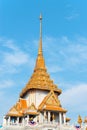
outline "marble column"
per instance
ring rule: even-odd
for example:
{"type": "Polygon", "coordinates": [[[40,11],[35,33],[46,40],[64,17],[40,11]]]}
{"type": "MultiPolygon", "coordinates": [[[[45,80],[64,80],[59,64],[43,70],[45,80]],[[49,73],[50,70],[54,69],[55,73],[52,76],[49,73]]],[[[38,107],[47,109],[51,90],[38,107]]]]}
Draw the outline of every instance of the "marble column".
{"type": "Polygon", "coordinates": [[[19,124],[19,117],[17,117],[17,124],[19,124]]]}
{"type": "Polygon", "coordinates": [[[6,119],[4,115],[3,117],[3,126],[7,125],[6,124],[6,119]]]}
{"type": "Polygon", "coordinates": [[[39,117],[39,123],[42,123],[42,114],[40,112],[39,117]]]}
{"type": "Polygon", "coordinates": [[[54,112],[52,116],[53,122],[54,124],[55,121],[55,117],[54,112]]]}
{"type": "Polygon", "coordinates": [[[23,127],[25,124],[25,120],[23,116],[22,123],[23,127]]]}
{"type": "Polygon", "coordinates": [[[44,123],[46,120],[46,111],[44,111],[44,123]]]}
{"type": "Polygon", "coordinates": [[[28,126],[29,119],[29,115],[27,115],[27,124],[28,126]]]}
{"type": "Polygon", "coordinates": [[[62,122],[62,115],[63,114],[59,113],[59,123],[61,126],[62,122]]]}
{"type": "Polygon", "coordinates": [[[48,110],[48,121],[50,124],[50,112],[48,110]]]}
{"type": "Polygon", "coordinates": [[[37,121],[39,124],[39,114],[37,117],[37,121]]]}
{"type": "Polygon", "coordinates": [[[37,122],[37,115],[34,119],[35,122],[37,122]]]}
{"type": "Polygon", "coordinates": [[[63,115],[64,124],[66,124],[66,114],[64,112],[63,115]]]}
{"type": "Polygon", "coordinates": [[[8,125],[10,125],[10,115],[8,118],[8,125]]]}

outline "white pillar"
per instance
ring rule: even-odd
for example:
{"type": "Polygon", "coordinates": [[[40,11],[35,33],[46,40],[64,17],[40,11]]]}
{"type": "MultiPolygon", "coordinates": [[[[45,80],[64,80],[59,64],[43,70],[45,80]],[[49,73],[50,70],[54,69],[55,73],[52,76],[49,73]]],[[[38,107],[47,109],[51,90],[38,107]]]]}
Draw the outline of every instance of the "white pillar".
{"type": "Polygon", "coordinates": [[[54,112],[52,116],[53,122],[54,124],[55,121],[55,117],[54,112]]]}
{"type": "Polygon", "coordinates": [[[10,125],[10,117],[9,115],[8,121],[8,125],[10,125]]]}
{"type": "Polygon", "coordinates": [[[44,123],[46,120],[46,111],[44,111],[44,123]]]}
{"type": "Polygon", "coordinates": [[[39,118],[40,116],[39,121],[41,123],[43,123],[44,117],[44,116],[41,112],[40,114],[39,118]]]}
{"type": "Polygon", "coordinates": [[[17,124],[19,124],[19,117],[17,117],[17,124]]]}
{"type": "Polygon", "coordinates": [[[29,115],[27,115],[27,124],[28,126],[29,119],[29,115]]]}
{"type": "Polygon", "coordinates": [[[42,123],[42,116],[40,112],[39,117],[39,123],[42,123]]]}
{"type": "Polygon", "coordinates": [[[25,120],[23,116],[22,123],[24,127],[25,124],[25,120]]]}
{"type": "Polygon", "coordinates": [[[59,120],[60,126],[62,123],[62,116],[60,112],[59,114],[59,120]]]}
{"type": "Polygon", "coordinates": [[[37,121],[39,124],[39,114],[37,117],[37,121]]]}
{"type": "Polygon", "coordinates": [[[63,115],[64,124],[66,124],[66,114],[64,112],[63,115]]]}
{"type": "Polygon", "coordinates": [[[9,125],[9,117],[7,120],[7,125],[9,125]]]}
{"type": "Polygon", "coordinates": [[[3,117],[3,126],[7,125],[6,124],[6,119],[4,115],[3,117]]]}
{"type": "Polygon", "coordinates": [[[48,110],[48,121],[50,124],[50,112],[48,110]]]}
{"type": "Polygon", "coordinates": [[[35,122],[37,122],[37,115],[34,119],[35,122]]]}

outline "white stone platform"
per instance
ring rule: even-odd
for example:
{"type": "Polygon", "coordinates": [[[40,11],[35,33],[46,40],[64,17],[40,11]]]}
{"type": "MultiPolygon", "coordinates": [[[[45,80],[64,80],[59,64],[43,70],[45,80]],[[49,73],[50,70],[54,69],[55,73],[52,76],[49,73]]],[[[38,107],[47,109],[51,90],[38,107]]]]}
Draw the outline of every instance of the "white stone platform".
{"type": "MultiPolygon", "coordinates": [[[[14,125],[16,126],[11,125],[9,126],[5,126],[1,129],[0,130],[75,130],[77,129],[73,126],[67,125],[63,125],[59,126],[58,124],[38,124],[40,125],[30,126],[31,125],[22,126],[14,125]]],[[[84,130],[87,128],[85,126],[79,129],[80,130],[84,130]]]]}

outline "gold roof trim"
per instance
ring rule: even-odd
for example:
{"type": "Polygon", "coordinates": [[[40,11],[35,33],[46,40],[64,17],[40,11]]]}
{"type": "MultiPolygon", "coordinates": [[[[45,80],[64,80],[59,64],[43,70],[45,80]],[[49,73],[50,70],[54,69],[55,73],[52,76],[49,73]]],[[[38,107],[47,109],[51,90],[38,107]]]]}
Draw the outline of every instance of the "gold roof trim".
{"type": "Polygon", "coordinates": [[[50,105],[46,105],[46,107],[45,105],[43,109],[46,110],[54,111],[66,113],[68,111],[64,109],[64,108],[56,106],[50,105]]]}

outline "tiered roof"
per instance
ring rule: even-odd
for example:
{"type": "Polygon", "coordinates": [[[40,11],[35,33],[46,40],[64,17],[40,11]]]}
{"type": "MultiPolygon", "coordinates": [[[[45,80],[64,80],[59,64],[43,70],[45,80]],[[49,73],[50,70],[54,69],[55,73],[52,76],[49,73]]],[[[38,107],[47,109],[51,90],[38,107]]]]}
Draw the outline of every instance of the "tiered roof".
{"type": "Polygon", "coordinates": [[[36,64],[34,70],[34,71],[29,81],[26,85],[25,87],[20,94],[20,97],[22,97],[31,89],[35,89],[46,90],[50,91],[51,89],[58,93],[58,95],[60,95],[62,91],[59,89],[58,89],[57,85],[56,85],[52,82],[54,81],[50,79],[50,76],[47,72],[46,66],[45,65],[45,61],[43,56],[42,45],[42,16],[40,16],[40,39],[39,44],[38,55],[36,60],[36,64]]]}

